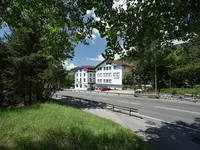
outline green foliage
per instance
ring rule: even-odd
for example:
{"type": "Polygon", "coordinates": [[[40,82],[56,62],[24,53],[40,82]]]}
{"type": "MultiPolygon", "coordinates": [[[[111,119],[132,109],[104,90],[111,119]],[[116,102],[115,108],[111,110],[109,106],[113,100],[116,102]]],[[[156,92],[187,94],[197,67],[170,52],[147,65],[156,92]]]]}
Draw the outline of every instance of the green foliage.
{"type": "Polygon", "coordinates": [[[196,87],[197,88],[174,88],[162,89],[161,91],[164,93],[179,94],[191,94],[195,95],[200,94],[200,88],[196,87]]]}
{"type": "Polygon", "coordinates": [[[146,150],[147,147],[142,140],[138,137],[131,131],[109,120],[98,117],[83,111],[77,109],[56,104],[38,104],[33,106],[20,108],[10,109],[0,109],[0,132],[1,130],[0,139],[0,149],[21,150],[37,150],[35,149],[43,150],[47,149],[52,150],[63,150],[67,149],[74,150],[125,150],[146,150]]]}
{"type": "Polygon", "coordinates": [[[90,1],[74,0],[70,1],[62,0],[56,1],[58,0],[34,0],[28,1],[18,0],[12,1],[8,0],[0,1],[0,27],[9,27],[11,35],[7,35],[1,42],[0,49],[1,62],[0,87],[0,105],[8,106],[17,104],[23,101],[25,105],[31,104],[48,98],[52,94],[57,90],[66,86],[71,86],[72,83],[71,76],[69,82],[66,85],[66,77],[68,81],[67,75],[62,66],[62,62],[68,58],[73,58],[75,45],[81,42],[88,45],[86,39],[91,37],[92,32],[95,20],[91,17],[85,17],[86,11],[99,6],[100,1],[102,7],[107,6],[112,7],[112,2],[106,2],[105,0],[97,1],[90,1]]]}
{"type": "Polygon", "coordinates": [[[196,84],[200,84],[200,66],[198,65],[188,64],[190,65],[182,66],[184,67],[179,67],[171,71],[171,73],[170,73],[172,78],[177,82],[177,81],[181,84],[185,85],[188,84],[192,87],[196,84]]]}
{"type": "Polygon", "coordinates": [[[133,55],[136,57],[140,57],[149,50],[149,46],[153,44],[157,41],[159,45],[169,47],[174,39],[181,39],[185,41],[188,39],[192,39],[195,34],[193,33],[199,34],[200,14],[200,8],[199,10],[200,2],[194,2],[194,3],[189,0],[184,1],[184,3],[181,1],[176,1],[174,0],[170,1],[166,0],[162,1],[155,1],[149,0],[141,1],[133,0],[129,0],[125,2],[121,6],[117,8],[113,8],[109,10],[105,7],[96,11],[98,17],[100,17],[103,23],[101,24],[97,23],[97,28],[99,29],[102,36],[106,36],[107,41],[108,39],[106,54],[106,58],[112,58],[114,54],[126,55],[128,56],[133,55]],[[122,50],[124,49],[129,51],[126,53],[122,50]],[[126,5],[126,9],[123,9],[125,5],[126,5]]]}
{"type": "Polygon", "coordinates": [[[1,42],[1,46],[0,53],[3,57],[1,57],[2,67],[1,82],[1,89],[0,91],[1,95],[0,106],[6,107],[11,105],[15,105],[23,102],[26,106],[43,100],[47,100],[49,96],[58,90],[64,87],[64,81],[66,74],[62,64],[62,57],[54,57],[50,52],[47,56],[45,53],[46,48],[42,46],[44,41],[41,41],[41,33],[37,31],[28,30],[27,28],[21,28],[20,30],[14,29],[11,34],[6,36],[4,41],[1,42]],[[3,51],[7,50],[7,52],[3,51]]]}
{"type": "Polygon", "coordinates": [[[123,85],[132,85],[134,81],[133,82],[133,78],[131,74],[125,74],[123,78],[123,85]]]}
{"type": "Polygon", "coordinates": [[[64,84],[66,88],[69,88],[74,87],[75,79],[75,73],[73,72],[68,72],[66,76],[65,77],[65,83],[64,84]]]}

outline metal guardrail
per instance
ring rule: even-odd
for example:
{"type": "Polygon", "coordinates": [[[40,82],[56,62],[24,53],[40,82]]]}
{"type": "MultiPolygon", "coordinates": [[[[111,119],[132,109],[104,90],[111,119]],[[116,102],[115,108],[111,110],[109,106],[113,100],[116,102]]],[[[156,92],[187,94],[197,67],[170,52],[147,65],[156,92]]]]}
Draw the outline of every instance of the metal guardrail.
{"type": "Polygon", "coordinates": [[[85,101],[88,102],[90,108],[92,104],[93,103],[97,104],[97,103],[101,106],[102,110],[104,108],[106,108],[106,106],[111,106],[111,109],[113,112],[117,110],[115,109],[119,109],[128,111],[129,116],[133,116],[137,117],[141,119],[143,119],[142,117],[137,115],[133,115],[132,112],[137,113],[139,113],[139,110],[135,108],[132,108],[124,106],[117,105],[113,104],[100,101],[96,101],[80,97],[69,96],[63,95],[56,95],[58,94],[55,95],[57,99],[58,96],[60,96],[60,98],[63,98],[64,97],[68,99],[69,98],[80,101],[81,103],[81,101],[85,101]]]}
{"type": "MultiPolygon", "coordinates": [[[[85,92],[83,93],[88,92],[92,92],[100,94],[100,93],[104,93],[108,95],[109,94],[123,95],[128,95],[135,96],[135,94],[127,93],[123,93],[111,92],[107,92],[97,91],[93,91],[79,90],[75,90],[79,92],[85,92]]],[[[73,92],[75,92],[74,90],[73,92]]]]}

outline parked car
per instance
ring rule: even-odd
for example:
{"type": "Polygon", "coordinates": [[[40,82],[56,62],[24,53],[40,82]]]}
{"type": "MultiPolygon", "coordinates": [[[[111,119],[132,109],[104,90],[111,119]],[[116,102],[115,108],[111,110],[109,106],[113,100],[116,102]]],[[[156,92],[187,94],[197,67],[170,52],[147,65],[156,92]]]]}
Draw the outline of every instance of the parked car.
{"type": "Polygon", "coordinates": [[[99,89],[99,90],[104,91],[111,90],[111,88],[106,87],[102,87],[100,88],[99,89]]]}
{"type": "Polygon", "coordinates": [[[88,91],[92,91],[95,90],[95,87],[91,87],[87,88],[88,91]]]}

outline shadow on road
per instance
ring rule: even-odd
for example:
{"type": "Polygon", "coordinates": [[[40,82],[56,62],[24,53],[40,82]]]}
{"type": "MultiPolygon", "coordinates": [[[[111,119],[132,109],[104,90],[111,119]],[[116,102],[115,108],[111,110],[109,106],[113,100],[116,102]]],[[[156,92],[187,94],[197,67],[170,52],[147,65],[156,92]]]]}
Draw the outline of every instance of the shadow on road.
{"type": "Polygon", "coordinates": [[[78,100],[74,100],[73,98],[66,97],[62,97],[64,98],[57,99],[55,100],[62,102],[66,105],[74,107],[80,109],[87,109],[85,108],[92,109],[100,108],[102,107],[101,103],[97,102],[91,102],[80,100],[82,101],[78,100]]]}
{"type": "Polygon", "coordinates": [[[149,127],[144,131],[139,131],[148,139],[147,142],[151,145],[152,149],[153,150],[200,150],[200,131],[195,131],[200,129],[200,118],[194,118],[194,123],[190,124],[186,123],[182,121],[177,121],[173,123],[175,124],[162,123],[161,127],[149,127]],[[191,130],[193,129],[197,129],[195,130],[191,130]]]}

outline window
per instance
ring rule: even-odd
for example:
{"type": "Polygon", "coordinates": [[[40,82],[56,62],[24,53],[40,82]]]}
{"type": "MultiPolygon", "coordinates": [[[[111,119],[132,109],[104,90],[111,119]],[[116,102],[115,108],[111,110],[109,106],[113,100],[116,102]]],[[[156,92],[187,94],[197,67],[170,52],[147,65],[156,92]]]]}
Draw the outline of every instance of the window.
{"type": "Polygon", "coordinates": [[[109,70],[111,70],[111,66],[109,66],[109,70]]]}
{"type": "Polygon", "coordinates": [[[78,84],[76,84],[77,89],[78,88],[78,84]]]}
{"type": "Polygon", "coordinates": [[[92,77],[92,74],[90,72],[90,77],[92,77]]]}
{"type": "Polygon", "coordinates": [[[76,80],[78,83],[78,78],[76,80]]]}
{"type": "Polygon", "coordinates": [[[96,70],[102,70],[102,67],[100,67],[96,70]]]}
{"type": "Polygon", "coordinates": [[[76,75],[78,78],[78,73],[76,75]]]}
{"type": "Polygon", "coordinates": [[[114,70],[119,69],[120,69],[120,66],[114,66],[114,70]]]}
{"type": "Polygon", "coordinates": [[[95,74],[93,74],[93,77],[95,77],[95,74]]]}
{"type": "Polygon", "coordinates": [[[90,78],[90,82],[92,82],[92,78],[90,78]]]}
{"type": "Polygon", "coordinates": [[[104,79],[104,83],[106,83],[106,79],[104,79]]]}
{"type": "Polygon", "coordinates": [[[82,82],[82,79],[80,77],[80,82],[82,82]]]}
{"type": "Polygon", "coordinates": [[[95,78],[93,78],[93,82],[95,82],[95,78]]]}
{"type": "MultiPolygon", "coordinates": [[[[102,77],[102,73],[97,73],[97,77],[102,77]]],[[[94,76],[95,78],[95,75],[94,76]]]]}
{"type": "Polygon", "coordinates": [[[109,79],[109,83],[111,83],[111,79],[109,79]]]}
{"type": "Polygon", "coordinates": [[[80,84],[80,88],[82,88],[82,84],[80,84]]]}
{"type": "Polygon", "coordinates": [[[85,78],[85,74],[84,72],[84,76],[85,78]]]}
{"type": "Polygon", "coordinates": [[[82,74],[80,72],[80,78],[82,74]]]}
{"type": "Polygon", "coordinates": [[[106,73],[104,73],[104,77],[106,77],[106,73]]]}
{"type": "Polygon", "coordinates": [[[85,77],[84,79],[84,83],[86,81],[85,77]]]}
{"type": "Polygon", "coordinates": [[[115,79],[119,79],[120,73],[119,72],[117,73],[113,73],[114,80],[115,79]]]}

